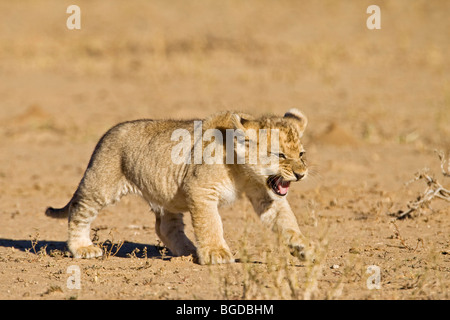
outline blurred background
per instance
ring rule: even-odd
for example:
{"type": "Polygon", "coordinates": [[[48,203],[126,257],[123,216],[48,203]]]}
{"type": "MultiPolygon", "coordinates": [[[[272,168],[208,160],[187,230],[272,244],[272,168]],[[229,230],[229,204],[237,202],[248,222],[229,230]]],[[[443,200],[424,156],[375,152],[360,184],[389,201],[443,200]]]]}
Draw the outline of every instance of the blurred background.
{"type": "Polygon", "coordinates": [[[81,9],[81,30],[68,30],[66,9],[72,1],[0,1],[0,116],[2,121],[23,113],[32,106],[30,111],[48,113],[51,117],[43,130],[69,135],[77,128],[76,135],[93,133],[97,135],[118,121],[140,118],[179,117],[201,117],[220,110],[233,109],[259,113],[270,112],[279,113],[296,106],[309,115],[311,136],[319,135],[331,122],[345,127],[351,136],[369,143],[390,142],[449,145],[450,100],[449,63],[450,23],[448,17],[450,3],[446,1],[376,1],[381,10],[381,30],[368,30],[366,8],[375,1],[288,1],[200,1],[76,1],[81,9]]]}

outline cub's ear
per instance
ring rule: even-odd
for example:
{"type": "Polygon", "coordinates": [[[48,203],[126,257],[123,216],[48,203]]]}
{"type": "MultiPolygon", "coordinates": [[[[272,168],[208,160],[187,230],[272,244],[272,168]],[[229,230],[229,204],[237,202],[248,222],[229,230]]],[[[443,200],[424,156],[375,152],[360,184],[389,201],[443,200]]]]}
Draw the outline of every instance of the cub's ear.
{"type": "Polygon", "coordinates": [[[308,121],[306,117],[302,112],[295,108],[291,108],[293,109],[290,109],[285,113],[284,118],[285,118],[291,121],[296,124],[299,129],[300,133],[303,133],[307,125],[308,121]]]}
{"type": "Polygon", "coordinates": [[[249,121],[239,116],[239,115],[235,113],[231,115],[231,120],[235,129],[239,129],[245,132],[246,130],[244,126],[245,123],[249,121]]]}

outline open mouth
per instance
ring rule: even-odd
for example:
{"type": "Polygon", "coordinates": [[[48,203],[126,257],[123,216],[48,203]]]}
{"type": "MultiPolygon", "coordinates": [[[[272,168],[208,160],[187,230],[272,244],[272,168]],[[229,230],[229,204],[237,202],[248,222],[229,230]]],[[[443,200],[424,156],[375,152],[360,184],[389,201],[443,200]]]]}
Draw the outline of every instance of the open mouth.
{"type": "Polygon", "coordinates": [[[272,175],[267,179],[267,183],[274,193],[280,196],[285,196],[288,192],[289,187],[290,185],[290,181],[288,181],[284,180],[281,176],[277,175],[272,175]]]}

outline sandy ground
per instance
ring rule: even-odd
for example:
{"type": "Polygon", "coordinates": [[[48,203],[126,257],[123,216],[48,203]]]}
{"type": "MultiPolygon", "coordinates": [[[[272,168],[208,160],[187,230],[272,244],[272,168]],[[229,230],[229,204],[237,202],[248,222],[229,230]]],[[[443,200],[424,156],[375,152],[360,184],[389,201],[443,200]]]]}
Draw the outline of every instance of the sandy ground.
{"type": "MultiPolygon", "coordinates": [[[[77,1],[82,13],[82,30],[67,30],[66,25],[68,1],[1,1],[0,9],[0,299],[449,299],[450,278],[450,209],[447,201],[435,198],[427,208],[414,212],[411,218],[396,220],[390,214],[406,209],[427,187],[424,179],[406,185],[425,166],[444,187],[450,188],[450,179],[443,176],[435,149],[450,155],[450,26],[448,1],[377,1],[382,13],[381,30],[366,29],[367,8],[374,1],[214,1],[77,1]],[[105,247],[106,255],[104,259],[74,260],[66,252],[67,221],[45,218],[45,207],[66,205],[81,178],[95,144],[107,129],[121,121],[143,118],[181,118],[202,117],[227,108],[257,114],[269,112],[282,114],[291,107],[301,108],[310,119],[304,142],[313,173],[306,181],[293,185],[289,198],[303,233],[309,238],[315,253],[315,261],[298,262],[277,245],[277,239],[264,229],[245,198],[221,211],[226,239],[239,262],[231,265],[200,266],[187,257],[172,257],[155,235],[153,214],[141,198],[130,196],[101,212],[93,225],[96,242],[105,247]],[[71,266],[80,269],[80,288],[73,287],[71,266]],[[379,288],[374,288],[377,270],[380,276],[379,288]]],[[[189,215],[185,215],[188,236],[193,237],[189,215]]]]}

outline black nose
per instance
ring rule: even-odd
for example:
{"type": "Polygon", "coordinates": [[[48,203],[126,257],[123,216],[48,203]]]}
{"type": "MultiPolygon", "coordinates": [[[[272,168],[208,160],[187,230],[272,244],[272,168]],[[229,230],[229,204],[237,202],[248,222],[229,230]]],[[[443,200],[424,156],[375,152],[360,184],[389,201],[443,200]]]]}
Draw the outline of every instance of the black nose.
{"type": "Polygon", "coordinates": [[[305,175],[303,174],[299,174],[295,172],[293,172],[295,177],[296,177],[297,181],[301,180],[305,175]]]}

